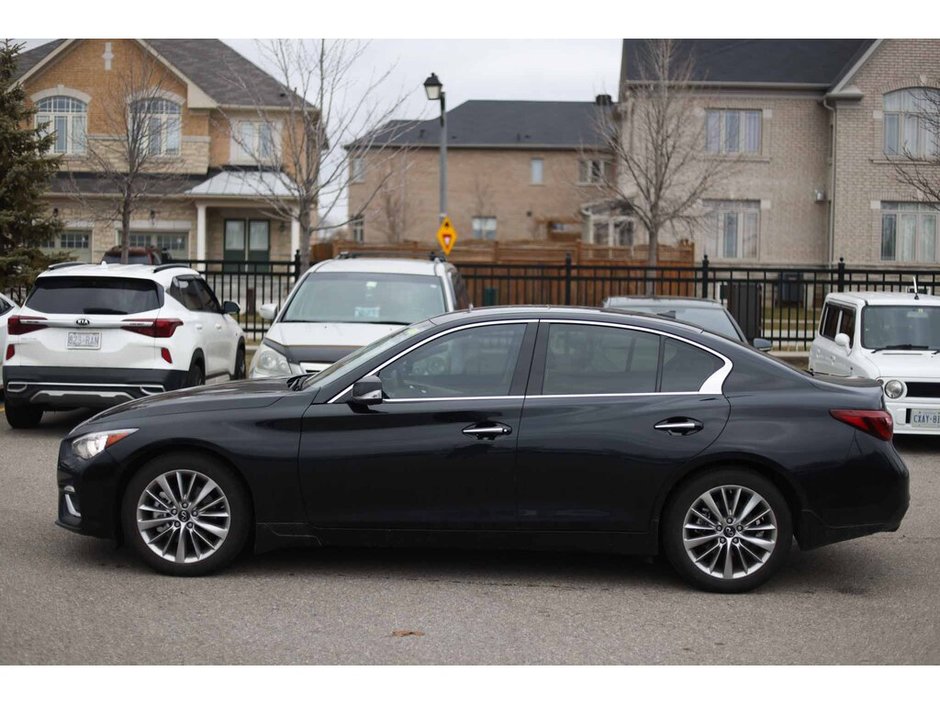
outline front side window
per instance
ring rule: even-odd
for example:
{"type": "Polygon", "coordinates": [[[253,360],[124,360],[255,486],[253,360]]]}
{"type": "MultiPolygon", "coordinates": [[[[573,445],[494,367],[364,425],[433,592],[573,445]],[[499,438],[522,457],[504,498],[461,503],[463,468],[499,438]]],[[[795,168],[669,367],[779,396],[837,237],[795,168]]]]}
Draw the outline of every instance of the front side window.
{"type": "Polygon", "coordinates": [[[761,150],[761,132],[762,112],[758,110],[707,110],[705,135],[706,141],[706,152],[714,154],[759,154],[761,150]]]}
{"type": "Polygon", "coordinates": [[[865,306],[862,311],[862,328],[861,343],[864,348],[873,349],[882,349],[899,348],[940,350],[940,307],[906,306],[865,306]]]}
{"type": "Polygon", "coordinates": [[[855,315],[855,308],[842,308],[842,314],[839,326],[839,333],[845,334],[849,339],[851,348],[854,337],[855,315]]]}
{"type": "Polygon", "coordinates": [[[821,318],[820,329],[820,334],[824,337],[833,340],[838,330],[840,308],[831,304],[826,304],[821,318]]]}
{"type": "Polygon", "coordinates": [[[938,204],[924,203],[912,203],[882,202],[882,213],[881,259],[887,261],[912,262],[937,262],[937,228],[938,204]]]}
{"type": "Polygon", "coordinates": [[[177,103],[161,98],[148,98],[134,101],[131,106],[131,133],[142,148],[149,156],[174,156],[180,154],[181,134],[181,109],[177,103]]]}
{"type": "Polygon", "coordinates": [[[757,259],[760,222],[760,201],[705,201],[704,205],[711,212],[706,221],[706,229],[703,249],[711,258],[732,259],[757,259]]]}
{"type": "Polygon", "coordinates": [[[56,154],[84,154],[86,150],[87,104],[77,99],[65,96],[52,96],[37,101],[36,126],[55,133],[55,140],[51,151],[56,154]]]}
{"type": "Polygon", "coordinates": [[[492,240],[496,240],[497,224],[497,220],[495,216],[474,216],[472,219],[472,237],[475,239],[492,240]]]}
{"type": "Polygon", "coordinates": [[[505,396],[509,394],[526,327],[524,323],[474,327],[448,334],[419,347],[384,368],[379,375],[383,383],[383,392],[389,399],[450,398],[489,396],[505,396]]]}
{"type": "Polygon", "coordinates": [[[884,153],[888,156],[905,155],[916,158],[930,158],[940,154],[940,90],[925,88],[911,88],[891,92],[884,95],[884,153]]]}

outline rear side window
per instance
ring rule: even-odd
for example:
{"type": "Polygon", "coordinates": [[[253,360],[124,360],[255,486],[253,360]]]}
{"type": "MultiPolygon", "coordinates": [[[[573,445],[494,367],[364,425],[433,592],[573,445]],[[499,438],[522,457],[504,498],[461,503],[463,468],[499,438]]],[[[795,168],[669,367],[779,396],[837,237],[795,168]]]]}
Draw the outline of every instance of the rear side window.
{"type": "Polygon", "coordinates": [[[163,304],[157,284],[149,280],[108,277],[48,277],[38,279],[25,304],[29,308],[38,312],[54,314],[83,314],[126,315],[159,309],[163,304]]]}
{"type": "Polygon", "coordinates": [[[664,339],[662,377],[661,392],[697,392],[711,375],[722,367],[723,363],[719,358],[697,347],[669,338],[664,339]]]}
{"type": "Polygon", "coordinates": [[[9,311],[12,307],[4,300],[0,298],[0,315],[2,315],[9,311]]]}

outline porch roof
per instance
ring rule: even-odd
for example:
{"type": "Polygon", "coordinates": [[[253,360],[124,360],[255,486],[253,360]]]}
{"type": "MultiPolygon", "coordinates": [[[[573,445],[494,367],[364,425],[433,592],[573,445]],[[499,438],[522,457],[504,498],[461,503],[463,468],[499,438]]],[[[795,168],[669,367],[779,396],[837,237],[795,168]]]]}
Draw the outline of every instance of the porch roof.
{"type": "Polygon", "coordinates": [[[255,198],[259,197],[293,199],[294,195],[289,177],[283,172],[277,171],[224,171],[209,178],[186,191],[186,194],[195,197],[228,197],[255,198]]]}

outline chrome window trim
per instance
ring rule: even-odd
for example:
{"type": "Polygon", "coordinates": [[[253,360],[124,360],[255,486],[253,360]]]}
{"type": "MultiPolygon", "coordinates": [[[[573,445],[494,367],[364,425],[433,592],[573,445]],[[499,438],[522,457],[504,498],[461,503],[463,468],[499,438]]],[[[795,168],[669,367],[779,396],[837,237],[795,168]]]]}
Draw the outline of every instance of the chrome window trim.
{"type": "MultiPolygon", "coordinates": [[[[362,376],[370,376],[375,375],[386,367],[412,351],[439,338],[449,334],[472,328],[479,327],[497,325],[538,323],[538,319],[513,319],[498,321],[490,321],[467,324],[457,327],[448,329],[416,343],[362,376]]],[[[349,386],[328,400],[327,404],[331,404],[352,390],[353,384],[349,386]]],[[[458,399],[465,400],[481,397],[446,397],[434,399],[458,399]]],[[[430,401],[433,399],[419,399],[423,401],[430,401]]],[[[388,399],[382,401],[385,403],[392,400],[388,399]]],[[[486,398],[500,398],[498,397],[482,397],[486,398]]]]}
{"type": "MultiPolygon", "coordinates": [[[[416,349],[445,335],[467,329],[485,326],[524,323],[538,323],[584,325],[590,325],[639,331],[672,338],[678,341],[701,349],[723,361],[723,366],[706,379],[697,391],[673,392],[645,392],[566,394],[553,395],[533,394],[522,396],[439,397],[427,398],[385,399],[382,403],[393,403],[427,401],[488,400],[534,398],[609,397],[659,396],[688,395],[722,395],[724,382],[733,368],[733,362],[724,355],[702,344],[669,332],[637,325],[599,321],[589,321],[581,319],[514,319],[468,324],[444,331],[415,344],[369,372],[365,376],[374,375],[401,357],[416,349]]],[[[330,405],[353,389],[350,385],[327,401],[330,405]]]]}
{"type": "Polygon", "coordinates": [[[411,398],[383,399],[381,403],[396,403],[433,401],[437,402],[448,401],[488,400],[520,400],[526,398],[521,395],[507,395],[505,396],[474,396],[452,397],[427,397],[411,398]]]}

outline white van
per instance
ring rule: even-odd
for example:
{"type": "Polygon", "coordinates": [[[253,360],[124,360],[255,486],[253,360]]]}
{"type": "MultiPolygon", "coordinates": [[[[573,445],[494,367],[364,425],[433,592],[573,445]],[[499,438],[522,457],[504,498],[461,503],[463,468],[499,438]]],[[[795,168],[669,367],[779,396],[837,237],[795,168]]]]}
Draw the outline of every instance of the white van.
{"type": "Polygon", "coordinates": [[[887,408],[894,418],[894,433],[899,434],[940,434],[940,297],[925,294],[878,292],[831,293],[826,297],[817,332],[810,350],[809,365],[810,372],[846,376],[857,376],[878,379],[882,384],[887,408]]]}

